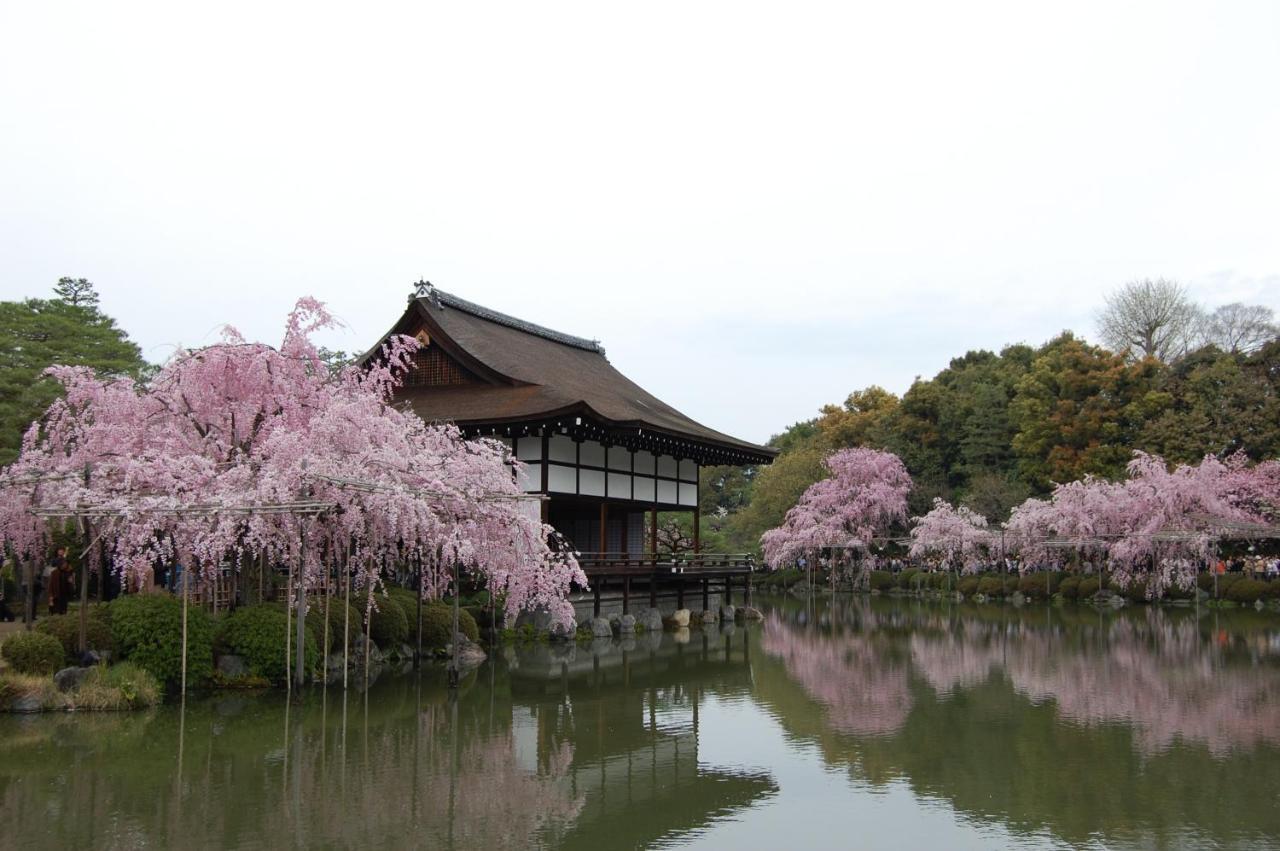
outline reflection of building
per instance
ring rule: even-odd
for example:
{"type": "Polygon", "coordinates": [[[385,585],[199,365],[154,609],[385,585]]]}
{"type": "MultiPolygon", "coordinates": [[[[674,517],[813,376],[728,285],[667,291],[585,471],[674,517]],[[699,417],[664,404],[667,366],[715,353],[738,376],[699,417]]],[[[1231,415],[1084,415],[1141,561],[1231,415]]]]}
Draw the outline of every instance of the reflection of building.
{"type": "MultiPolygon", "coordinates": [[[[695,553],[699,550],[698,477],[702,465],[768,464],[777,452],[704,427],[642,389],[612,367],[599,343],[547,329],[491,310],[423,284],[389,334],[413,335],[422,346],[398,396],[426,420],[455,422],[468,436],[490,436],[507,443],[524,465],[520,484],[526,492],[544,494],[543,516],[583,554],[582,563],[589,577],[614,577],[629,597],[631,578],[671,577],[673,565],[652,558],[659,511],[691,513],[695,553]]],[[[683,560],[679,568],[700,578],[723,578],[746,572],[742,560],[709,555],[683,560]]],[[[366,362],[378,354],[377,346],[365,356],[366,362]]]]}
{"type": "Polygon", "coordinates": [[[511,683],[515,717],[527,719],[517,726],[517,750],[525,749],[519,739],[535,737],[544,750],[552,750],[555,742],[571,739],[575,746],[568,777],[583,804],[571,827],[555,841],[558,848],[648,847],[660,839],[691,831],[752,804],[777,790],[774,780],[764,773],[733,773],[700,763],[698,706],[705,689],[721,697],[751,690],[749,634],[739,631],[729,634],[693,633],[689,644],[678,644],[670,633],[645,636],[633,647],[605,641],[595,647],[565,648],[561,655],[544,646],[524,651],[512,662],[511,683]],[[537,721],[536,731],[526,720],[532,715],[537,721]]]}

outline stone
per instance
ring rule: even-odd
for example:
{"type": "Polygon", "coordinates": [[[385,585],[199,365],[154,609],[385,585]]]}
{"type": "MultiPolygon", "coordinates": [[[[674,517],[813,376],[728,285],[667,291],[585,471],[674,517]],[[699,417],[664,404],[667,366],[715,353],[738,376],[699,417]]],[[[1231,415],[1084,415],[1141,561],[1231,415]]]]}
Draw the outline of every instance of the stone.
{"type": "Polygon", "coordinates": [[[88,649],[81,655],[79,663],[81,667],[91,667],[104,662],[104,656],[94,649],[88,649]]]}
{"type": "Polygon", "coordinates": [[[228,679],[239,679],[250,675],[250,669],[242,656],[231,654],[224,654],[217,657],[216,662],[216,670],[224,677],[228,679]]]}
{"type": "Polygon", "coordinates": [[[720,607],[720,620],[726,622],[732,622],[735,617],[735,607],[729,603],[720,607]]]}
{"type": "Polygon", "coordinates": [[[549,639],[553,642],[561,643],[574,641],[578,627],[576,619],[570,618],[568,622],[564,623],[553,623],[549,631],[549,639]]]}
{"type": "MultiPolygon", "coordinates": [[[[366,637],[359,634],[351,643],[350,654],[351,664],[356,667],[362,666],[364,661],[366,637]]],[[[369,659],[371,667],[381,666],[385,660],[382,653],[375,643],[370,640],[368,644],[369,648],[369,659]]]]}
{"type": "Polygon", "coordinates": [[[522,611],[518,616],[515,624],[517,628],[526,624],[531,625],[536,633],[541,633],[548,632],[550,629],[554,620],[549,610],[545,609],[528,610],[522,611]]]}
{"type": "Polygon", "coordinates": [[[1011,603],[1015,606],[1021,606],[1025,605],[1027,601],[1025,595],[1019,591],[1015,591],[1010,598],[1011,603]]]}
{"type": "Polygon", "coordinates": [[[663,618],[659,608],[647,608],[641,614],[637,620],[637,624],[642,626],[648,631],[661,631],[663,628],[663,618]]]}
{"type": "Polygon", "coordinates": [[[454,645],[456,649],[457,663],[460,670],[468,670],[478,666],[487,659],[487,653],[477,644],[472,642],[461,633],[456,633],[454,637],[454,645]]]}
{"type": "Polygon", "coordinates": [[[635,633],[636,619],[632,614],[625,614],[619,619],[618,630],[620,634],[627,635],[635,633]]]}
{"type": "Polygon", "coordinates": [[[612,630],[616,632],[619,629],[622,616],[618,613],[612,613],[607,616],[612,630]]]}
{"type": "Polygon", "coordinates": [[[29,713],[42,711],[43,707],[40,697],[35,694],[26,694],[12,701],[9,706],[10,711],[20,713],[29,713]]]}
{"type": "Polygon", "coordinates": [[[689,626],[691,613],[688,609],[680,609],[675,611],[663,620],[664,627],[672,629],[677,629],[689,626]]]}
{"type": "Polygon", "coordinates": [[[713,610],[705,610],[699,614],[699,620],[702,625],[715,625],[718,621],[718,614],[713,610]]]}
{"type": "Polygon", "coordinates": [[[69,692],[79,688],[88,674],[90,669],[78,667],[69,667],[58,671],[53,677],[54,683],[60,692],[69,692]]]}
{"type": "Polygon", "coordinates": [[[736,616],[744,620],[763,620],[763,613],[757,608],[750,606],[745,606],[737,608],[736,616]]]}
{"type": "Polygon", "coordinates": [[[399,647],[397,651],[398,658],[401,660],[412,660],[414,656],[414,647],[407,643],[402,643],[399,647]]]}
{"type": "Polygon", "coordinates": [[[592,635],[596,638],[611,638],[613,634],[612,625],[608,619],[601,617],[592,618],[591,625],[592,635]]]}

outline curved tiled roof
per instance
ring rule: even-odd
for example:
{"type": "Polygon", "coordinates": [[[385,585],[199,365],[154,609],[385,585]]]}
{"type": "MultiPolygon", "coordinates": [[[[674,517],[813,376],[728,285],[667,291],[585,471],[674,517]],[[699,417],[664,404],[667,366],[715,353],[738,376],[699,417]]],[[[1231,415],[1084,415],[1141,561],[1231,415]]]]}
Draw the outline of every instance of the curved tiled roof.
{"type": "Polygon", "coordinates": [[[511,317],[437,290],[428,290],[426,295],[414,299],[392,333],[413,333],[423,324],[433,340],[485,381],[479,384],[405,388],[400,396],[427,420],[449,420],[462,425],[527,421],[580,413],[599,419],[605,427],[645,429],[727,450],[749,460],[766,462],[777,454],[774,450],[732,437],[700,424],[641,388],[612,366],[598,342],[562,333],[511,317]]]}

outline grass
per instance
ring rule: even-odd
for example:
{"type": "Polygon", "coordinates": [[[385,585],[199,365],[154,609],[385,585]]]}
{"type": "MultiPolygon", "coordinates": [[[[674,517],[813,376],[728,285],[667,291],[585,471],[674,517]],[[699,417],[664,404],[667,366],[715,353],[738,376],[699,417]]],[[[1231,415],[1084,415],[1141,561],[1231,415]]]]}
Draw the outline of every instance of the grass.
{"type": "Polygon", "coordinates": [[[42,711],[115,711],[137,709],[156,705],[161,699],[161,688],[155,677],[137,665],[124,662],[111,666],[99,665],[90,670],[78,688],[66,693],[59,691],[51,677],[8,672],[0,673],[0,711],[10,711],[15,702],[35,696],[42,711]]]}

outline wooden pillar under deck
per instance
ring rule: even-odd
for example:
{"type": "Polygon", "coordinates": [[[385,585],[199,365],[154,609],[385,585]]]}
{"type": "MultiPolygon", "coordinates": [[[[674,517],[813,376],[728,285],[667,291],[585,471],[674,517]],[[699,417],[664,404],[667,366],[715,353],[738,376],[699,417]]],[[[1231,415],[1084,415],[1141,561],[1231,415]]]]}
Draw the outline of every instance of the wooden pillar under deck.
{"type": "Polygon", "coordinates": [[[658,546],[657,537],[657,510],[656,507],[650,510],[650,545],[654,567],[656,567],[658,546]]]}
{"type": "Polygon", "coordinates": [[[607,503],[603,502],[600,504],[599,517],[600,536],[599,539],[599,551],[602,555],[608,552],[607,537],[607,522],[608,510],[607,503]]]}
{"type": "Polygon", "coordinates": [[[649,604],[650,608],[657,608],[657,597],[656,593],[657,585],[657,574],[656,571],[650,576],[649,585],[649,604]]]}
{"type": "Polygon", "coordinates": [[[623,613],[624,615],[629,613],[629,606],[631,582],[631,577],[629,576],[624,577],[623,590],[623,613]]]}
{"type": "Polygon", "coordinates": [[[705,578],[702,581],[702,603],[704,611],[709,609],[709,588],[710,580],[705,578]]]}
{"type": "Polygon", "coordinates": [[[601,616],[601,589],[602,577],[597,577],[596,581],[592,583],[593,591],[593,617],[597,618],[601,616]]]}
{"type": "Polygon", "coordinates": [[[684,579],[682,577],[678,579],[677,586],[677,609],[684,609],[684,579]]]}
{"type": "Polygon", "coordinates": [[[725,576],[725,583],[724,592],[725,596],[724,605],[732,605],[732,576],[725,576]]]}

